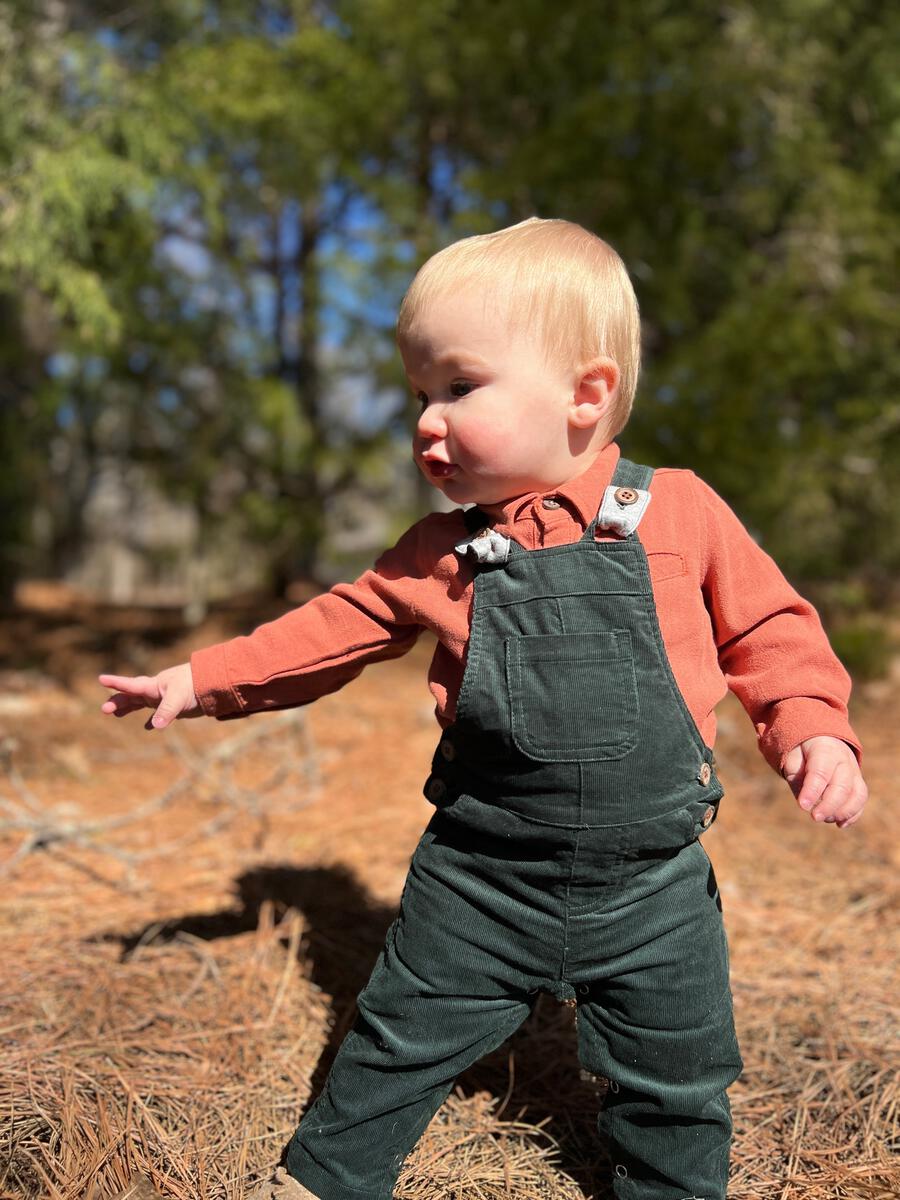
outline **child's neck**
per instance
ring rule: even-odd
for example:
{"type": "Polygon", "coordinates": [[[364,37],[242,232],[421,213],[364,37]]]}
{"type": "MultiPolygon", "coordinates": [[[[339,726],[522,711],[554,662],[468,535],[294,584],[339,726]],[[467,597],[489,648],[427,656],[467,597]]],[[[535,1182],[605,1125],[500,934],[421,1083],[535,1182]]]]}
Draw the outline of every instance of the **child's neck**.
{"type": "Polygon", "coordinates": [[[517,505],[527,496],[549,495],[566,487],[566,485],[595,468],[601,459],[612,459],[618,457],[616,444],[611,441],[597,447],[592,447],[590,451],[572,460],[572,469],[566,473],[565,477],[557,482],[535,491],[522,493],[493,503],[478,503],[477,507],[492,519],[499,519],[507,516],[510,506],[517,505]]]}

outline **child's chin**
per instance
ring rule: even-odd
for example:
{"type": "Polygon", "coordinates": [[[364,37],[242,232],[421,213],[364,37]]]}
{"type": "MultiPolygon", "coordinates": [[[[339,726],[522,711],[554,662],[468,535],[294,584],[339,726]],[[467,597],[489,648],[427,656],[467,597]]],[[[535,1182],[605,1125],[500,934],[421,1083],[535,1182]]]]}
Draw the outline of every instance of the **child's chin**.
{"type": "Polygon", "coordinates": [[[492,489],[483,481],[472,480],[460,474],[456,474],[446,478],[431,479],[430,482],[450,500],[460,505],[469,504],[492,504],[497,502],[493,494],[503,490],[495,485],[492,489]]]}
{"type": "Polygon", "coordinates": [[[440,485],[439,489],[450,499],[459,504],[479,503],[478,489],[469,482],[455,477],[439,481],[440,485]]]}
{"type": "Polygon", "coordinates": [[[458,499],[462,502],[467,502],[462,499],[463,494],[471,490],[471,485],[460,479],[458,475],[444,477],[433,477],[429,480],[436,489],[446,494],[454,499],[458,499]]]}

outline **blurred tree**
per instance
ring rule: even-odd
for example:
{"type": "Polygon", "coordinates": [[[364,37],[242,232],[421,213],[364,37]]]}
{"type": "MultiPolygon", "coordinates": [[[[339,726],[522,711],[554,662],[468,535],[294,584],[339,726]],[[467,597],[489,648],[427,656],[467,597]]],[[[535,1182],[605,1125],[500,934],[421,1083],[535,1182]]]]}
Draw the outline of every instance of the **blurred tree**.
{"type": "Polygon", "coordinates": [[[0,331],[7,427],[15,432],[0,448],[6,468],[16,477],[20,512],[40,515],[44,563],[36,559],[34,522],[19,521],[13,539],[4,542],[3,593],[8,601],[14,576],[24,568],[65,569],[80,550],[82,515],[104,455],[123,452],[136,458],[156,442],[141,435],[153,421],[154,386],[176,379],[186,363],[196,361],[197,332],[191,341],[174,311],[180,280],[154,259],[158,223],[152,205],[162,179],[184,169],[183,150],[192,135],[192,120],[173,100],[154,92],[147,79],[132,75],[101,45],[69,31],[70,6],[49,0],[41,5],[11,4],[0,10],[0,83],[6,100],[0,118],[0,289],[7,318],[0,331]]]}
{"type": "Polygon", "coordinates": [[[428,41],[421,85],[450,97],[443,126],[454,164],[451,187],[468,195],[448,235],[537,214],[571,217],[602,234],[622,253],[635,281],[644,316],[645,364],[632,421],[621,439],[626,453],[694,468],[731,500],[793,575],[827,580],[853,573],[866,579],[869,599],[884,602],[900,565],[900,509],[894,499],[900,454],[900,308],[896,284],[900,269],[900,10],[863,0],[836,7],[819,0],[735,3],[723,8],[695,2],[596,3],[577,0],[561,8],[540,1],[475,5],[468,0],[437,0],[414,13],[441,11],[454,35],[428,41]]]}
{"type": "MultiPolygon", "coordinates": [[[[61,4],[9,6],[0,23],[5,111],[0,120],[0,288],[11,317],[0,351],[13,364],[4,393],[28,409],[28,429],[53,430],[81,446],[82,481],[110,428],[119,454],[147,463],[215,525],[236,514],[272,554],[280,580],[314,563],[325,503],[353,478],[385,487],[384,447],[403,430],[407,415],[384,391],[401,383],[389,335],[396,303],[418,262],[448,240],[536,214],[578,220],[612,241],[632,271],[645,319],[645,368],[623,449],[635,457],[693,467],[731,500],[794,577],[863,580],[867,598],[886,601],[900,560],[900,517],[892,495],[900,444],[897,338],[900,14],[889,7],[855,0],[837,8],[818,0],[737,0],[726,8],[661,0],[587,2],[432,0],[284,0],[280,3],[61,4]],[[21,351],[26,296],[66,368],[36,387],[46,350],[21,351]],[[348,414],[335,389],[350,371],[369,381],[370,403],[348,414]]],[[[33,452],[29,486],[33,489],[45,466],[33,452]]]]}
{"type": "Polygon", "coordinates": [[[361,56],[391,78],[392,151],[370,189],[389,226],[415,246],[416,263],[446,241],[532,215],[570,217],[601,233],[621,251],[636,283],[644,319],[644,373],[631,423],[621,438],[627,454],[695,468],[731,501],[793,576],[839,584],[850,574],[865,581],[864,602],[887,602],[900,564],[900,509],[893,500],[900,456],[898,268],[900,264],[900,89],[900,11],[862,0],[835,8],[822,0],[740,1],[724,9],[690,0],[685,3],[575,0],[561,9],[542,0],[499,0],[488,7],[468,0],[431,0],[411,7],[396,0],[337,0],[327,11],[361,56]]]}
{"type": "Polygon", "coordinates": [[[30,378],[13,403],[41,406],[45,424],[27,423],[36,447],[55,437],[66,470],[44,496],[51,532],[46,556],[58,570],[80,551],[79,522],[105,456],[150,467],[167,494],[189,499],[200,517],[197,540],[204,543],[227,518],[239,513],[246,535],[266,543],[277,582],[311,570],[323,529],[323,506],[352,481],[388,484],[383,451],[391,431],[367,415],[342,411],[331,395],[335,377],[367,368],[366,354],[323,356],[323,280],[359,266],[347,253],[361,193],[354,181],[365,148],[377,149],[384,112],[366,70],[340,36],[311,20],[296,28],[279,21],[276,7],[248,16],[246,4],[198,5],[174,0],[145,10],[116,11],[116,6],[47,4],[53,20],[24,6],[8,13],[4,62],[11,94],[20,89],[19,126],[6,131],[4,182],[6,240],[0,256],[0,290],[13,303],[30,288],[57,327],[53,343],[35,348],[30,378]],[[349,79],[356,84],[339,105],[349,79]]]}

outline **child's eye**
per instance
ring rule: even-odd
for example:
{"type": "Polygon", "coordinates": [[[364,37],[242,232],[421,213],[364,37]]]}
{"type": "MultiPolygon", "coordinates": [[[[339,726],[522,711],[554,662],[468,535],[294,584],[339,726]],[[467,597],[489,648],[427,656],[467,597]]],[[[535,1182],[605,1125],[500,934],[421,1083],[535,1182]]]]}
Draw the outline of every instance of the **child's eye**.
{"type": "MultiPolygon", "coordinates": [[[[475,385],[469,381],[463,380],[455,380],[449,386],[450,395],[457,398],[463,397],[473,390],[475,385]]],[[[415,400],[424,408],[428,403],[428,395],[421,391],[415,394],[415,400]]]]}

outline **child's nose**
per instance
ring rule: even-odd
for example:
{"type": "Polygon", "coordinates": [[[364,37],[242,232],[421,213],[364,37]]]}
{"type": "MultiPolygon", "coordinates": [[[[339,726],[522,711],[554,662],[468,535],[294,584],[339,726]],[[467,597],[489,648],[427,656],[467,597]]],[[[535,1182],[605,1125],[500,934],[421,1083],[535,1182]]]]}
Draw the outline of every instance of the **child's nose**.
{"type": "Polygon", "coordinates": [[[416,429],[420,437],[433,440],[445,437],[447,433],[447,426],[441,409],[439,405],[433,403],[425,406],[418,419],[416,429]]]}

